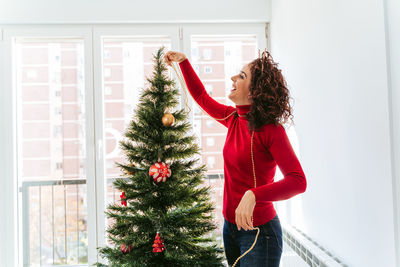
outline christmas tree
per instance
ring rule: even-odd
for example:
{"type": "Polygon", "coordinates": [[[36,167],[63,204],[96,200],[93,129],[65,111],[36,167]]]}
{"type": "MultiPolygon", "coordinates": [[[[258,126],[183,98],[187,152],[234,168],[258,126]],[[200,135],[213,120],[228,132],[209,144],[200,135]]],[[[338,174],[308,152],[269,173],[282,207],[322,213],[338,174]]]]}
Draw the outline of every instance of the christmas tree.
{"type": "MultiPolygon", "coordinates": [[[[193,157],[201,151],[196,143],[196,136],[187,134],[192,125],[187,121],[188,112],[183,109],[172,112],[172,108],[179,104],[179,92],[174,81],[166,76],[167,66],[163,61],[164,47],[160,47],[154,55],[154,69],[152,79],[147,78],[150,87],[142,91],[132,119],[124,134],[124,138],[119,144],[126,158],[126,163],[116,163],[124,174],[123,178],[116,179],[113,183],[114,187],[122,192],[120,201],[108,205],[106,215],[114,221],[107,229],[110,246],[98,248],[100,256],[108,259],[109,266],[218,266],[222,266],[223,257],[213,238],[206,235],[217,228],[213,222],[213,206],[209,196],[211,188],[202,184],[205,177],[206,166],[198,164],[199,159],[193,157]]],[[[95,266],[107,266],[96,262],[95,266]]]]}

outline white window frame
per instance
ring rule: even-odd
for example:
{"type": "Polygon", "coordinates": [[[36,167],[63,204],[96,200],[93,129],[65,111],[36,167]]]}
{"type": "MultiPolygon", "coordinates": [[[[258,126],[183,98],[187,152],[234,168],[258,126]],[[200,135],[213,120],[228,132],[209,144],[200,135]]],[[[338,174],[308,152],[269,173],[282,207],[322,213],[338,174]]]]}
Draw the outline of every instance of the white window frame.
{"type": "MultiPolygon", "coordinates": [[[[17,135],[16,92],[13,90],[16,85],[13,61],[13,57],[14,53],[12,45],[15,37],[38,38],[77,38],[82,39],[84,44],[85,64],[84,68],[85,72],[85,85],[86,93],[85,98],[86,120],[86,148],[87,152],[86,159],[86,170],[87,198],[88,204],[87,208],[88,220],[88,243],[91,244],[96,244],[96,212],[94,158],[95,152],[93,142],[93,138],[94,134],[93,129],[93,85],[91,52],[92,42],[92,34],[91,27],[82,25],[78,26],[40,25],[20,26],[12,25],[3,27],[2,53],[4,52],[3,61],[4,74],[2,82],[4,89],[2,99],[4,122],[4,135],[1,141],[4,153],[0,155],[1,162],[5,164],[2,168],[4,175],[7,179],[1,179],[3,194],[2,192],[0,202],[3,209],[2,216],[9,218],[0,229],[3,239],[1,245],[0,256],[2,264],[6,266],[22,266],[23,259],[22,248],[24,246],[21,232],[18,227],[22,228],[22,222],[20,209],[21,201],[18,197],[17,170],[17,156],[18,151],[17,140],[17,135]]],[[[88,255],[89,263],[96,259],[97,255],[95,246],[89,245],[88,250],[88,255]]]]}

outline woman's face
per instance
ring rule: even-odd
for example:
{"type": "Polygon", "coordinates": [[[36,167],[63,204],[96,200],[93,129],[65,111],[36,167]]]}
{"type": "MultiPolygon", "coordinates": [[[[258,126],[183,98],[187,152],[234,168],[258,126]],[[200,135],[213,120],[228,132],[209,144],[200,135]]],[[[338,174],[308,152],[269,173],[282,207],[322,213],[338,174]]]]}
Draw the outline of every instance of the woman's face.
{"type": "Polygon", "coordinates": [[[237,105],[250,105],[251,103],[250,89],[251,75],[249,64],[246,64],[239,73],[234,76],[231,77],[232,82],[233,80],[232,88],[231,92],[228,97],[231,100],[237,105]]]}

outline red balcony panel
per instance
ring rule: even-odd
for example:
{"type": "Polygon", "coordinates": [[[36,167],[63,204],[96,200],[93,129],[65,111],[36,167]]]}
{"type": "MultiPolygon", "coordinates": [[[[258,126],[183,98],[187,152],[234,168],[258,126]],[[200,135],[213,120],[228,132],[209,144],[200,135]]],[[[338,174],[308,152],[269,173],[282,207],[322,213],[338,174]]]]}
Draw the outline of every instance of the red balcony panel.
{"type": "Polygon", "coordinates": [[[49,120],[49,111],[50,105],[48,104],[23,104],[22,113],[22,119],[25,120],[49,120]]]}
{"type": "Polygon", "coordinates": [[[22,138],[49,138],[50,136],[50,124],[47,122],[37,122],[35,123],[22,123],[22,138]]]}
{"type": "Polygon", "coordinates": [[[61,72],[61,83],[66,84],[76,84],[77,82],[77,74],[78,70],[76,69],[62,69],[61,72]]]}
{"type": "Polygon", "coordinates": [[[22,85],[21,88],[21,95],[22,101],[48,101],[49,99],[49,87],[45,85],[42,86],[38,85],[39,86],[33,85],[22,85]]]}
{"type": "Polygon", "coordinates": [[[21,176],[25,177],[29,177],[31,176],[48,178],[50,174],[50,162],[48,159],[44,159],[30,160],[26,159],[28,160],[23,160],[22,172],[21,176]]]}
{"type": "Polygon", "coordinates": [[[22,145],[22,154],[24,158],[27,157],[31,158],[32,157],[49,157],[50,155],[50,144],[48,140],[34,140],[30,141],[24,141],[22,145]]]}
{"type": "Polygon", "coordinates": [[[46,47],[31,47],[27,46],[29,47],[23,47],[22,50],[21,58],[23,66],[24,65],[29,65],[44,64],[48,64],[48,48],[46,47]]]}

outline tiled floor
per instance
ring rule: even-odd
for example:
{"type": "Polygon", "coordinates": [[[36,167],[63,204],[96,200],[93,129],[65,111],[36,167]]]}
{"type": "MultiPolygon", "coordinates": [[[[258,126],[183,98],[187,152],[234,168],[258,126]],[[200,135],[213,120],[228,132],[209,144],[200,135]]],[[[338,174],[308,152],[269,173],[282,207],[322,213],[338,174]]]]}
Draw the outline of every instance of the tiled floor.
{"type": "MultiPolygon", "coordinates": [[[[283,251],[281,260],[280,267],[308,267],[309,265],[299,256],[294,252],[290,246],[288,246],[284,241],[283,247],[283,251]]],[[[224,265],[227,266],[228,266],[227,262],[225,260],[224,265]]]]}

